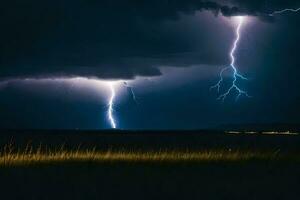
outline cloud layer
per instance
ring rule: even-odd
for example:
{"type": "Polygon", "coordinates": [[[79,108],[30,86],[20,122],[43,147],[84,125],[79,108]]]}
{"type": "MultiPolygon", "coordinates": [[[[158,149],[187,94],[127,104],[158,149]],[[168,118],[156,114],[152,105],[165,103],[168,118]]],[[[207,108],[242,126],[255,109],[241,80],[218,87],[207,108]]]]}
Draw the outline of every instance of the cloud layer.
{"type": "Polygon", "coordinates": [[[1,16],[0,21],[1,27],[0,38],[1,42],[0,51],[0,75],[2,79],[14,77],[82,76],[105,78],[119,78],[130,79],[136,76],[155,76],[160,75],[159,66],[175,66],[184,67],[194,65],[223,65],[228,63],[227,51],[230,45],[229,30],[223,25],[207,16],[207,13],[200,14],[198,20],[187,16],[194,16],[197,11],[210,11],[216,15],[230,16],[241,15],[251,15],[270,20],[269,13],[283,8],[298,6],[296,1],[271,1],[267,3],[256,0],[207,1],[191,0],[180,1],[162,0],[113,0],[104,0],[100,1],[92,0],[77,0],[73,1],[49,0],[42,1],[34,0],[26,1],[6,1],[0,9],[1,16]],[[219,49],[221,41],[223,49],[219,49]]]}

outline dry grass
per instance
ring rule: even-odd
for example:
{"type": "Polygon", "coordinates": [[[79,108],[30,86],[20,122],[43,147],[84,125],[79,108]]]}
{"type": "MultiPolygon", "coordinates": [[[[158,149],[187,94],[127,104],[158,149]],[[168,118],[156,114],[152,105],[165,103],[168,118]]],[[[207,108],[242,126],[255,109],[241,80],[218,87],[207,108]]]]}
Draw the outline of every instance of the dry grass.
{"type": "Polygon", "coordinates": [[[103,151],[99,151],[92,149],[83,150],[79,148],[75,150],[67,150],[62,146],[61,148],[54,150],[40,147],[33,150],[33,148],[28,146],[22,150],[17,150],[10,145],[6,145],[0,152],[0,166],[6,166],[23,165],[60,163],[77,162],[93,162],[97,163],[102,162],[148,162],[157,163],[180,162],[184,163],[187,162],[236,162],[256,160],[257,161],[261,160],[265,161],[270,160],[274,161],[287,160],[292,160],[294,161],[299,160],[299,156],[287,156],[279,155],[278,152],[272,152],[268,153],[264,152],[253,152],[222,150],[192,151],[169,151],[171,150],[153,151],[146,152],[144,151],[133,151],[123,150],[115,151],[111,150],[103,151]]]}

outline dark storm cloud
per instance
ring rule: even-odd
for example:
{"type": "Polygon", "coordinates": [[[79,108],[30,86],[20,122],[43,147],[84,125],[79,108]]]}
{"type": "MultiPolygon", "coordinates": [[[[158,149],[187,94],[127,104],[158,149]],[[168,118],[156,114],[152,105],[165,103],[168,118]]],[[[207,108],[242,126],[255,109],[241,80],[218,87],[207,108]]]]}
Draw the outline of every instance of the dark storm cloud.
{"type": "MultiPolygon", "coordinates": [[[[226,52],[214,49],[214,44],[219,44],[223,39],[212,38],[211,44],[203,42],[199,44],[187,44],[184,40],[190,36],[187,34],[181,37],[166,30],[163,24],[166,20],[178,22],[182,15],[192,15],[197,11],[208,10],[217,15],[231,16],[244,14],[264,17],[274,9],[279,9],[288,6],[296,5],[295,1],[275,1],[268,4],[253,0],[239,1],[235,0],[229,1],[210,1],[188,0],[183,1],[159,0],[148,1],[144,0],[117,0],[113,1],[109,0],[98,1],[94,0],[77,0],[73,1],[49,0],[42,1],[34,0],[22,1],[13,0],[2,2],[0,10],[0,23],[1,27],[0,38],[1,42],[0,51],[0,78],[36,76],[37,77],[52,76],[85,76],[103,78],[133,78],[138,75],[143,76],[151,76],[160,75],[159,66],[178,66],[182,67],[200,64],[217,65],[226,64],[228,60],[226,52]]],[[[204,29],[212,24],[198,24],[204,29]]],[[[198,32],[197,37],[201,38],[206,33],[198,32]]],[[[218,30],[222,33],[222,27],[218,30]]]]}

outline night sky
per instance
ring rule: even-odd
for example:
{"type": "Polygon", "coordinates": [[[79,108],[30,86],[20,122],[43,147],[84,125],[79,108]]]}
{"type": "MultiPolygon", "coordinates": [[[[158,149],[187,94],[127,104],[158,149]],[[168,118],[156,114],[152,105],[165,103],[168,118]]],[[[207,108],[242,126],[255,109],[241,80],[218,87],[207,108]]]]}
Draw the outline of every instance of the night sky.
{"type": "Polygon", "coordinates": [[[171,0],[46,0],[42,1],[34,0],[21,1],[12,0],[1,2],[0,14],[0,128],[19,129],[107,129],[112,127],[108,119],[108,103],[111,96],[110,83],[115,91],[113,116],[116,120],[117,128],[124,129],[198,129],[213,128],[228,124],[300,123],[299,116],[300,88],[300,55],[298,46],[300,45],[300,12],[287,12],[274,15],[270,13],[288,8],[297,9],[300,5],[300,0],[214,0],[210,1],[190,0],[179,1],[171,0]],[[243,95],[236,101],[237,91],[232,91],[224,101],[218,100],[218,96],[226,91],[232,80],[230,71],[224,74],[224,80],[219,95],[217,90],[209,89],[218,82],[220,70],[230,65],[230,52],[235,39],[238,22],[238,16],[243,16],[244,20],[240,33],[240,39],[235,54],[235,66],[241,74],[249,80],[238,80],[238,86],[249,93],[250,98],[243,95]]]}

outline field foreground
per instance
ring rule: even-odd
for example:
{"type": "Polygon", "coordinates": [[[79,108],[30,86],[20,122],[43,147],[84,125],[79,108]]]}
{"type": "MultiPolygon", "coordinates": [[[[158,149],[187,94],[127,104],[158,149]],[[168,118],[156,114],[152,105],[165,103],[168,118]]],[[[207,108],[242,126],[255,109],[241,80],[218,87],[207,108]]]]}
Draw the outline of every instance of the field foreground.
{"type": "Polygon", "coordinates": [[[132,151],[116,151],[110,150],[106,151],[86,150],[79,150],[73,151],[60,149],[55,151],[39,148],[34,151],[31,147],[30,149],[14,151],[13,149],[4,151],[0,153],[0,166],[15,166],[38,165],[43,164],[76,163],[97,163],[99,164],[107,162],[116,163],[124,162],[131,163],[151,163],[155,164],[180,163],[194,163],[217,162],[257,162],[261,161],[266,162],[291,162],[298,163],[300,160],[300,155],[284,155],[279,153],[279,151],[270,153],[264,152],[252,152],[224,150],[198,151],[185,151],[187,152],[173,151],[144,152],[132,151]]]}
{"type": "Polygon", "coordinates": [[[94,134],[90,135],[31,135],[21,134],[12,136],[3,135],[0,139],[0,181],[1,199],[120,199],[240,199],[297,199],[300,195],[299,189],[300,183],[300,171],[299,136],[242,136],[218,134],[190,135],[108,135],[94,134]]]}

